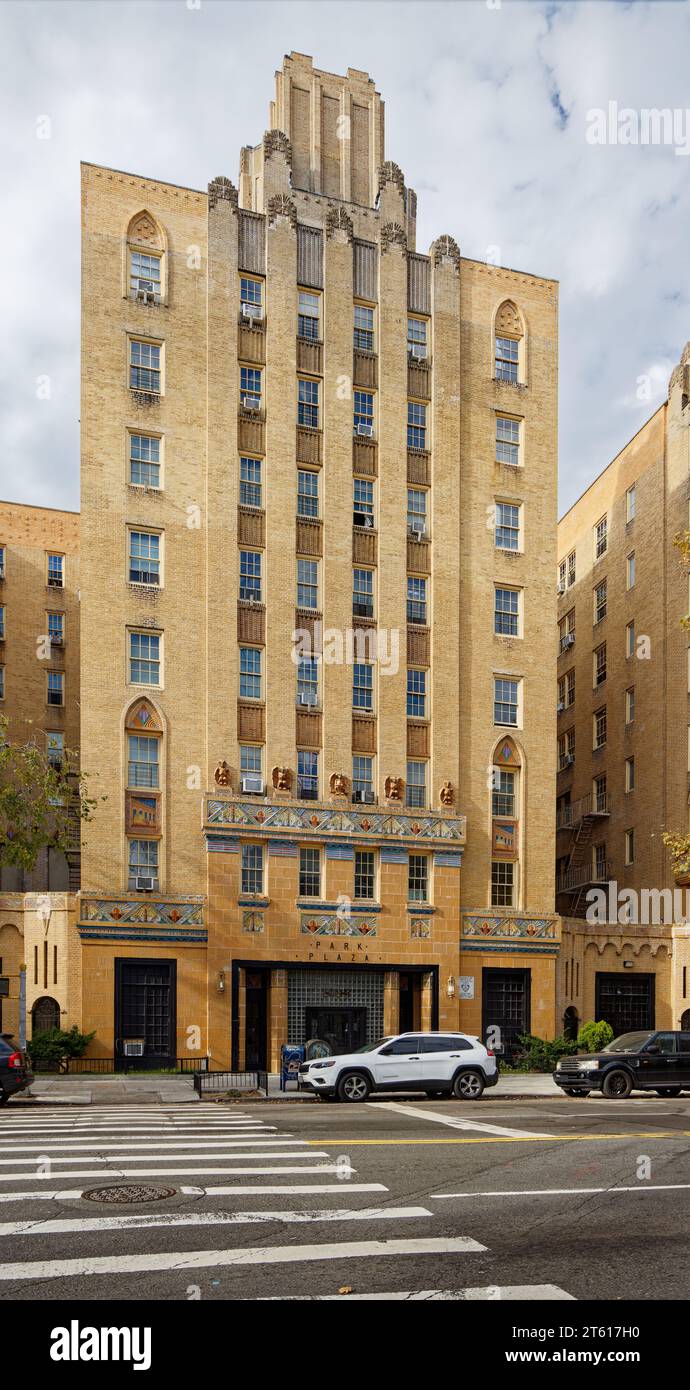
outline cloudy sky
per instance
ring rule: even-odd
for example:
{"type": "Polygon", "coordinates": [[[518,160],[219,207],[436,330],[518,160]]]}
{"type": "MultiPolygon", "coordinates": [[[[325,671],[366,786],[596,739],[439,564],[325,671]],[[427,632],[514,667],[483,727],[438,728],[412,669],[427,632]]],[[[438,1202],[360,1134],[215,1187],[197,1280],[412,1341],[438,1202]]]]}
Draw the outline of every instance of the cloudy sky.
{"type": "Polygon", "coordinates": [[[140,0],[5,0],[0,9],[3,219],[0,294],[3,324],[0,413],[0,496],[50,506],[78,507],[79,175],[80,159],[203,189],[215,174],[237,175],[239,147],[258,140],[267,124],[274,70],[291,49],[311,53],[317,66],[341,72],[350,66],[369,71],[386,101],[387,156],[400,164],[419,198],[418,249],[425,252],[436,235],[450,231],[466,256],[483,259],[499,246],[501,263],[560,280],[560,501],[564,510],[663,400],[668,375],[690,333],[688,204],[690,200],[690,14],[686,0],[641,2],[506,0],[140,0]],[[610,102],[622,110],[676,109],[676,144],[591,144],[596,111],[608,112],[610,102]]]}

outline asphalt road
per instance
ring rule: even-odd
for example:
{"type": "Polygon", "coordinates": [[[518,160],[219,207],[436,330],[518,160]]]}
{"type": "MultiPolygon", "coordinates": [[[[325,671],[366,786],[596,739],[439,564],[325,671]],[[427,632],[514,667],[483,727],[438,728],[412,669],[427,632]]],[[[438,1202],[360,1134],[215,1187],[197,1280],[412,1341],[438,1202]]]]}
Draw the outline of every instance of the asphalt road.
{"type": "Polygon", "coordinates": [[[687,1299],[690,1294],[690,1096],[673,1101],[648,1096],[621,1102],[567,1100],[555,1095],[552,1101],[463,1103],[387,1097],[361,1105],[298,1103],[65,1108],[10,1105],[0,1112],[0,1299],[236,1300],[407,1296],[490,1299],[687,1299]],[[163,1184],[173,1195],[155,1201],[104,1203],[84,1198],[86,1190],[163,1184]]]}

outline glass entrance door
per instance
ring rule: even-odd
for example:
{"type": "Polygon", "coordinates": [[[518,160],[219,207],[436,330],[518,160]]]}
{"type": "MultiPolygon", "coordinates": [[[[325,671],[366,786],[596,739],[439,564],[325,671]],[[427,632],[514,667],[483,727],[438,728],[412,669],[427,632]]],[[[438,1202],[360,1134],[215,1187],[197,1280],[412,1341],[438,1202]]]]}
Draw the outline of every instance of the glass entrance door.
{"type": "Polygon", "coordinates": [[[317,1006],[306,1008],[306,1039],[318,1038],[328,1042],[334,1054],[341,1055],[354,1051],[366,1042],[366,1008],[322,1008],[317,1006]]]}
{"type": "Polygon", "coordinates": [[[126,1064],[133,1068],[150,1069],[167,1068],[175,1065],[176,1049],[176,1003],[175,998],[176,964],[174,960],[153,960],[120,959],[116,961],[115,992],[116,1004],[115,1013],[116,1033],[115,1046],[116,1068],[122,1070],[126,1064]],[[128,1042],[135,1046],[140,1044],[144,1047],[140,1056],[131,1052],[127,1055],[126,1046],[128,1042]]]}

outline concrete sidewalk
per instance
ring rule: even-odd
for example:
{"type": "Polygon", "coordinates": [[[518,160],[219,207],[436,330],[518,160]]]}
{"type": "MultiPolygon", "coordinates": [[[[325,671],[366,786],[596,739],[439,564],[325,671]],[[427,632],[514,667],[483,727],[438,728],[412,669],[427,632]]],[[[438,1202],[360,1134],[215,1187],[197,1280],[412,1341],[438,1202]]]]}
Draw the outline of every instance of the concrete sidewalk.
{"type": "MultiPolygon", "coordinates": [[[[199,1103],[191,1075],[182,1075],[169,1077],[123,1076],[72,1076],[38,1075],[29,1091],[20,1093],[12,1102],[84,1106],[93,1105],[117,1105],[199,1103]]],[[[557,1099],[562,1094],[548,1073],[501,1077],[497,1086],[485,1091],[485,1100],[557,1099]]],[[[278,1073],[268,1077],[269,1096],[251,1094],[251,1102],[258,1100],[312,1101],[312,1095],[298,1091],[292,1082],[286,1091],[281,1092],[278,1073]]]]}

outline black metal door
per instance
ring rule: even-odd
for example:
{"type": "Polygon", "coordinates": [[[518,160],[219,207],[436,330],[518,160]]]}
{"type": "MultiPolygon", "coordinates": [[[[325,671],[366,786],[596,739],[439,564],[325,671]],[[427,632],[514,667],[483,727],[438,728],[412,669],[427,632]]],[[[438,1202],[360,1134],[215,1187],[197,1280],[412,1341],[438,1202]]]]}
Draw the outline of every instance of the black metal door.
{"type": "Polygon", "coordinates": [[[115,1048],[117,1069],[132,1068],[153,1069],[174,1066],[176,1055],[176,962],[172,960],[152,960],[120,959],[116,962],[115,994],[116,1043],[115,1048]],[[143,1039],[144,1048],[142,1057],[127,1057],[125,1053],[125,1041],[143,1039]]]}
{"type": "Polygon", "coordinates": [[[626,975],[614,973],[597,972],[595,976],[595,1019],[609,1022],[616,1037],[627,1032],[654,1028],[655,999],[654,992],[655,975],[651,974],[626,975]]]}
{"type": "Polygon", "coordinates": [[[519,1035],[530,1032],[530,997],[531,971],[527,969],[500,969],[482,968],[482,1026],[483,1038],[491,1044],[493,1039],[502,1050],[500,1055],[509,1062],[517,1048],[519,1035]],[[491,1033],[491,1029],[499,1031],[491,1033]]]}
{"type": "Polygon", "coordinates": [[[328,1042],[334,1054],[340,1055],[352,1052],[364,1044],[367,1040],[366,1027],[366,1007],[325,1009],[320,1007],[308,1007],[305,1012],[305,1020],[307,1039],[320,1038],[328,1042]]]}
{"type": "Polygon", "coordinates": [[[401,973],[399,979],[399,1033],[405,1033],[412,1032],[414,1028],[415,977],[401,973]]]}
{"type": "Polygon", "coordinates": [[[266,972],[246,972],[246,1019],[245,1042],[245,1069],[250,1070],[265,1070],[267,1053],[266,1042],[267,1023],[266,972]]]}

